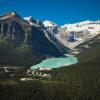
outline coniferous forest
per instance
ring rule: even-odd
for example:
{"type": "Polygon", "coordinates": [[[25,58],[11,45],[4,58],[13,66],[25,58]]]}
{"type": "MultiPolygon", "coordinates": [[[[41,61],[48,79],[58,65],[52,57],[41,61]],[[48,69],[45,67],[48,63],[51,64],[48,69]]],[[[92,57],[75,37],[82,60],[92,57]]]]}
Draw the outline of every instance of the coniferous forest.
{"type": "Polygon", "coordinates": [[[100,100],[100,0],[0,0],[0,100],[100,100]]]}
{"type": "MultiPolygon", "coordinates": [[[[99,53],[100,49],[100,46],[95,46],[90,52],[90,50],[88,51],[83,54],[78,55],[79,60],[80,59],[78,64],[69,66],[62,67],[58,69],[54,69],[54,70],[47,72],[50,73],[52,76],[50,80],[40,80],[34,81],[20,82],[18,79],[18,77],[10,79],[6,77],[2,79],[2,77],[1,76],[0,85],[0,100],[100,100],[100,57],[99,53]]],[[[19,73],[20,76],[23,73],[19,73]]]]}

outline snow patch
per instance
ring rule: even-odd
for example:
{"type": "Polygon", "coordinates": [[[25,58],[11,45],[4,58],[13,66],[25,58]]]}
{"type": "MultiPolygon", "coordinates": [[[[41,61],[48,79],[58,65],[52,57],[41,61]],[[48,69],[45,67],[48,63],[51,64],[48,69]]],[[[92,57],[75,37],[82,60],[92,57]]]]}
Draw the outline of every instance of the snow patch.
{"type": "Polygon", "coordinates": [[[28,16],[30,17],[24,17],[23,19],[28,22],[31,24],[29,25],[34,25],[31,20],[32,20],[32,16],[28,16]]]}
{"type": "Polygon", "coordinates": [[[57,24],[51,21],[47,20],[46,19],[43,23],[45,27],[48,27],[57,26],[57,24]]]}

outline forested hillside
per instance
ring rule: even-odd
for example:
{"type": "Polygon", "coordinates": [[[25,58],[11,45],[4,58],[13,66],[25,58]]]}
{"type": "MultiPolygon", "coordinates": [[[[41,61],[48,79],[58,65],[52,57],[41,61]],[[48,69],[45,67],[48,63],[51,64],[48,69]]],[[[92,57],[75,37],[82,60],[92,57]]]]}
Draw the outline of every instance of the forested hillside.
{"type": "Polygon", "coordinates": [[[30,46],[25,43],[17,44],[16,44],[10,40],[6,38],[0,38],[0,65],[1,67],[6,66],[17,66],[18,67],[22,66],[26,67],[24,66],[28,67],[33,64],[37,62],[38,61],[40,61],[40,58],[34,55],[32,49],[33,48],[28,47],[30,46]]]}
{"type": "Polygon", "coordinates": [[[78,56],[81,61],[78,64],[65,67],[62,67],[58,69],[55,69],[47,73],[51,73],[52,77],[51,80],[43,80],[35,81],[29,82],[31,81],[25,82],[21,82],[17,81],[10,83],[9,82],[5,84],[0,84],[0,99],[3,100],[41,100],[100,100],[100,62],[100,57],[99,53],[100,49],[100,45],[92,49],[85,53],[78,56]]]}

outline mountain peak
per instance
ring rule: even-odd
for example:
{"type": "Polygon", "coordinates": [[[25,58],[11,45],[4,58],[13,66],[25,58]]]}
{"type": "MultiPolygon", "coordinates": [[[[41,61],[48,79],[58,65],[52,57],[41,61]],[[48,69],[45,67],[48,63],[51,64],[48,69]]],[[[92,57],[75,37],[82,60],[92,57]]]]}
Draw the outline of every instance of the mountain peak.
{"type": "Polygon", "coordinates": [[[45,27],[47,27],[58,26],[57,24],[51,21],[47,20],[46,19],[43,23],[45,27]]]}
{"type": "Polygon", "coordinates": [[[24,17],[23,19],[28,22],[30,23],[30,25],[34,26],[34,24],[37,24],[38,20],[32,18],[34,17],[30,16],[27,16],[29,17],[24,17]]]}
{"type": "Polygon", "coordinates": [[[10,12],[6,13],[1,16],[0,15],[0,20],[3,20],[15,17],[17,16],[20,17],[16,12],[10,12]]]}
{"type": "Polygon", "coordinates": [[[15,12],[11,12],[12,15],[19,15],[15,12]]]}
{"type": "Polygon", "coordinates": [[[22,18],[27,21],[29,21],[33,19],[32,16],[30,16],[22,18]]]}
{"type": "Polygon", "coordinates": [[[84,21],[76,23],[70,24],[66,24],[60,27],[62,27],[63,28],[69,26],[77,26],[78,25],[79,26],[91,24],[100,24],[100,20],[93,21],[89,20],[85,20],[87,21],[84,21]]]}

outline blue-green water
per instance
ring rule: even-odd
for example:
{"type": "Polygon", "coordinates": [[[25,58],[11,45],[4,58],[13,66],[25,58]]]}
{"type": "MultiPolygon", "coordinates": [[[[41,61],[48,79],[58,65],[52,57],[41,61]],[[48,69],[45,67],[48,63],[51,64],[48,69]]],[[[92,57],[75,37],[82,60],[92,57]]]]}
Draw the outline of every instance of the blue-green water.
{"type": "Polygon", "coordinates": [[[31,67],[31,69],[37,69],[41,67],[45,67],[54,68],[58,68],[64,66],[73,65],[71,64],[76,64],[78,62],[77,57],[73,56],[75,55],[69,55],[67,53],[65,57],[56,58],[52,58],[44,60],[42,62],[31,67]]]}

